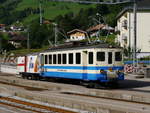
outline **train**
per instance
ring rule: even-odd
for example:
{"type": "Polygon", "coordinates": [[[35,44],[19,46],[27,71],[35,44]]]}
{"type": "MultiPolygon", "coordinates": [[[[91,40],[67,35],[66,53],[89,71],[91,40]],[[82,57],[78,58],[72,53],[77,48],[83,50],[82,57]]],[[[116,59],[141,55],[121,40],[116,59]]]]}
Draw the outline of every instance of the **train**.
{"type": "Polygon", "coordinates": [[[89,87],[94,87],[98,85],[105,84],[117,84],[118,82],[119,81],[124,80],[124,74],[123,69],[124,71],[123,58],[123,51],[121,47],[117,47],[107,44],[89,44],[87,45],[78,44],[74,45],[70,45],[58,46],[50,48],[49,49],[42,52],[27,55],[18,57],[17,66],[18,71],[19,75],[23,78],[32,79],[37,79],[39,80],[44,78],[47,79],[58,79],[74,81],[78,81],[82,83],[86,83],[89,87]]]}

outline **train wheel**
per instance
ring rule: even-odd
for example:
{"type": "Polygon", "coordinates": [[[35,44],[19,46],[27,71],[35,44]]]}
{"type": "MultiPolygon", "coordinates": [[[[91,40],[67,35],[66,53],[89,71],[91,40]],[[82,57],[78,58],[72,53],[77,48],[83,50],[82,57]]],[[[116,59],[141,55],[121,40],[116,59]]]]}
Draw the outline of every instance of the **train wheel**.
{"type": "Polygon", "coordinates": [[[94,83],[94,88],[96,88],[96,89],[100,88],[100,84],[98,83],[94,83]]]}
{"type": "Polygon", "coordinates": [[[95,83],[91,82],[89,82],[87,86],[87,88],[94,88],[95,87],[95,83]]]}

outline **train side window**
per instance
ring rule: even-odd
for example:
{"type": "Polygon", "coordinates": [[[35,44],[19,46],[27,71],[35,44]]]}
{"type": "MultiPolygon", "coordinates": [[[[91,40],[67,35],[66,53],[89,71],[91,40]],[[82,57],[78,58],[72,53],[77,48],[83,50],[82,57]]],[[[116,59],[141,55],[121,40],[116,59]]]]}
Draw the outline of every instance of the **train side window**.
{"type": "Polygon", "coordinates": [[[63,61],[62,63],[64,64],[68,63],[66,61],[66,54],[62,54],[62,60],[63,58],[62,62],[63,61]]]}
{"type": "Polygon", "coordinates": [[[76,53],[76,64],[81,64],[81,53],[76,53]]]}
{"type": "Polygon", "coordinates": [[[93,64],[93,52],[89,52],[89,55],[88,60],[89,64],[93,64]]]}
{"type": "Polygon", "coordinates": [[[44,57],[45,61],[45,64],[48,64],[48,57],[47,59],[48,55],[45,55],[45,59],[44,57]]]}
{"type": "Polygon", "coordinates": [[[115,61],[122,61],[122,56],[121,52],[115,52],[115,61]]]}
{"type": "Polygon", "coordinates": [[[97,61],[105,61],[105,52],[97,52],[97,61]]]}
{"type": "Polygon", "coordinates": [[[58,54],[58,64],[61,64],[61,54],[58,54]]]}
{"type": "Polygon", "coordinates": [[[108,64],[112,64],[113,60],[112,62],[112,56],[113,56],[112,52],[108,52],[108,64]]]}
{"type": "Polygon", "coordinates": [[[73,53],[69,53],[69,64],[73,64],[73,53]]]}
{"type": "Polygon", "coordinates": [[[52,55],[49,55],[49,64],[52,64],[52,55]]]}
{"type": "Polygon", "coordinates": [[[56,54],[54,54],[53,57],[53,64],[56,64],[56,54]]]}

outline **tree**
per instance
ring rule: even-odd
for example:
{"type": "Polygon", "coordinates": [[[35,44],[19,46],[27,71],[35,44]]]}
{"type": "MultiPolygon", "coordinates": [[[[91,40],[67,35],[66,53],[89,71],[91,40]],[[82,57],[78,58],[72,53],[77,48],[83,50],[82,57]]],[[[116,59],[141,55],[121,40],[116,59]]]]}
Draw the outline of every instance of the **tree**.
{"type": "Polygon", "coordinates": [[[48,40],[54,40],[52,39],[53,37],[53,33],[54,35],[53,29],[51,25],[49,26],[45,24],[40,25],[38,20],[34,21],[30,26],[29,30],[30,36],[30,40],[31,48],[41,48],[43,46],[48,45],[48,40]]]}

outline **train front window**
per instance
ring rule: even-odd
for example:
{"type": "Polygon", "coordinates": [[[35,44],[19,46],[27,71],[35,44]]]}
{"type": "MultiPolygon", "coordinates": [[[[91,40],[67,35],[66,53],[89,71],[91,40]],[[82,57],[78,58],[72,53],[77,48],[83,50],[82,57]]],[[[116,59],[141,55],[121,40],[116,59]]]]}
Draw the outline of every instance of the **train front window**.
{"type": "Polygon", "coordinates": [[[105,61],[105,52],[97,52],[97,61],[105,61]]]}
{"type": "Polygon", "coordinates": [[[80,53],[76,53],[76,64],[80,64],[81,62],[81,54],[80,53]]]}
{"type": "Polygon", "coordinates": [[[73,64],[73,53],[69,53],[69,64],[73,64]]]}
{"type": "Polygon", "coordinates": [[[93,52],[89,52],[89,59],[88,57],[89,64],[93,64],[93,52]]]}
{"type": "Polygon", "coordinates": [[[122,61],[122,56],[121,52],[115,52],[115,61],[122,61]]]}

